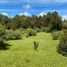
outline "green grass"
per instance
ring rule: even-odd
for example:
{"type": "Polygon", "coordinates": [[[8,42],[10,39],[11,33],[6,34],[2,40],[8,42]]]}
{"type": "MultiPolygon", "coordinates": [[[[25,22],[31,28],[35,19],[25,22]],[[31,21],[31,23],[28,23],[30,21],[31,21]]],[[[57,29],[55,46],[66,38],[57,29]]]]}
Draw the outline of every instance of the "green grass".
{"type": "Polygon", "coordinates": [[[67,67],[67,57],[65,57],[59,54],[58,53],[56,50],[56,48],[59,42],[58,40],[52,40],[51,34],[49,33],[45,33],[41,32],[43,33],[38,33],[37,36],[33,36],[28,38],[25,38],[21,40],[15,40],[7,41],[8,44],[12,46],[9,46],[9,49],[5,50],[0,50],[0,67],[67,67]],[[39,46],[37,51],[36,52],[33,48],[33,42],[35,41],[39,42],[39,46]]]}

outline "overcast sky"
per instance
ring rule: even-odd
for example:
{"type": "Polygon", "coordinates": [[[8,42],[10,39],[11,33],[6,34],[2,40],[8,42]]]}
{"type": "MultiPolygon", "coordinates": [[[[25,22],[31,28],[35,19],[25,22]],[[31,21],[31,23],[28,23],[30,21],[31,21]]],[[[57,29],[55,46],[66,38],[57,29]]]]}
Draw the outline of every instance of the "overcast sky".
{"type": "Polygon", "coordinates": [[[42,15],[48,13],[46,12],[51,12],[55,11],[59,12],[60,15],[66,18],[67,18],[67,0],[0,0],[0,11],[1,13],[6,15],[9,14],[12,16],[15,16],[17,14],[23,15],[21,14],[28,15],[34,15],[32,14],[38,15],[42,15]]]}

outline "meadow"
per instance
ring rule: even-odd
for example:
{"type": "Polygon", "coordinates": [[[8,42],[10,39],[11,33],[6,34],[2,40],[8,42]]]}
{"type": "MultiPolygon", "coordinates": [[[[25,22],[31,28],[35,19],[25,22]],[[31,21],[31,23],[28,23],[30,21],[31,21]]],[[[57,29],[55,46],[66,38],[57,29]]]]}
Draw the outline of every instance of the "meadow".
{"type": "Polygon", "coordinates": [[[59,43],[59,40],[53,40],[51,34],[52,33],[47,33],[41,32],[36,35],[38,36],[32,36],[27,38],[23,38],[19,40],[14,40],[4,41],[10,45],[11,46],[6,46],[9,48],[5,50],[0,50],[0,67],[67,67],[67,57],[65,57],[58,53],[56,48],[59,43]],[[36,52],[33,48],[33,43],[34,41],[39,42],[39,45],[37,50],[36,52]]]}

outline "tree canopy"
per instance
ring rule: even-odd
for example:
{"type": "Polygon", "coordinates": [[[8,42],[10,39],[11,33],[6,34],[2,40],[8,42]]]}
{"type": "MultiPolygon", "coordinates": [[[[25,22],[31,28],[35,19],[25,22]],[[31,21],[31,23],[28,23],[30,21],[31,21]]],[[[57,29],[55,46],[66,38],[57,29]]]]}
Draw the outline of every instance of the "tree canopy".
{"type": "Polygon", "coordinates": [[[62,20],[61,16],[58,16],[60,15],[56,12],[51,12],[53,13],[48,12],[46,15],[40,16],[34,16],[36,15],[31,16],[27,16],[21,15],[23,16],[16,15],[15,17],[11,18],[4,15],[0,14],[0,23],[5,26],[5,28],[9,29],[13,29],[24,28],[24,29],[29,28],[36,28],[49,27],[50,31],[57,30],[61,30],[62,28],[62,20]]]}

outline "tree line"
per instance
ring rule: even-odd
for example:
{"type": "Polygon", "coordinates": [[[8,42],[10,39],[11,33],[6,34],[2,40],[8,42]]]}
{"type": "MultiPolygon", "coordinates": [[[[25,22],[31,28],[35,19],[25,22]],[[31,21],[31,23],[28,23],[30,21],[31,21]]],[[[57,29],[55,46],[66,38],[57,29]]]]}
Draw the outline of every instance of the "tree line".
{"type": "Polygon", "coordinates": [[[13,30],[20,28],[26,29],[27,28],[34,28],[32,29],[36,28],[40,28],[39,29],[43,28],[49,31],[50,32],[54,30],[61,30],[62,28],[62,19],[60,15],[55,11],[56,12],[51,12],[53,13],[49,12],[45,15],[41,16],[36,16],[34,15],[30,16],[20,15],[22,16],[16,15],[15,17],[11,18],[7,16],[0,14],[0,24],[1,24],[7,29],[15,29],[13,30]]]}

